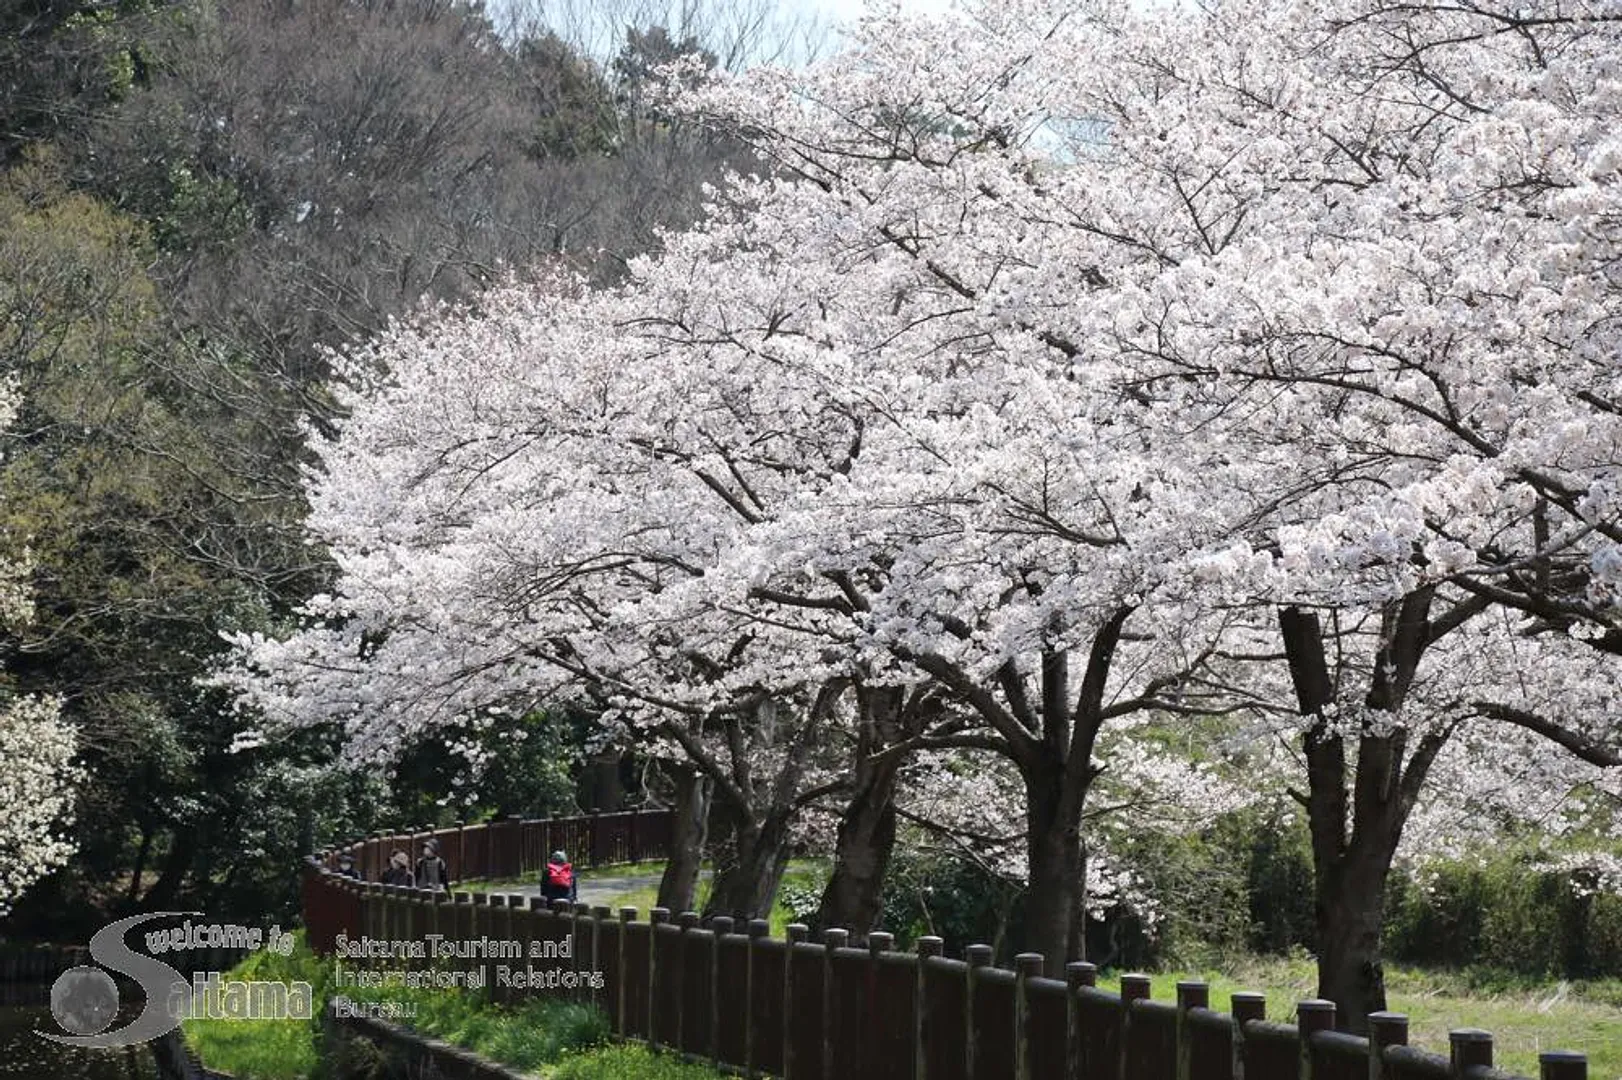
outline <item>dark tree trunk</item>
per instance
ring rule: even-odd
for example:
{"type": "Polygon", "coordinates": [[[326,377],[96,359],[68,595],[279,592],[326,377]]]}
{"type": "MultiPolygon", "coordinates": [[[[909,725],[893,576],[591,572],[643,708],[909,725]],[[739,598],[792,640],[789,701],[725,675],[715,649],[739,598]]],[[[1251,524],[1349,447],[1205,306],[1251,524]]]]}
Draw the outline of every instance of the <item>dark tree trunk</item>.
{"type": "MultiPolygon", "coordinates": [[[[1291,607],[1280,612],[1280,628],[1301,714],[1316,718],[1303,737],[1309,790],[1296,796],[1308,810],[1314,867],[1315,918],[1318,937],[1319,995],[1337,1004],[1337,1026],[1358,1034],[1367,1033],[1369,1013],[1386,1009],[1381,936],[1388,873],[1403,829],[1433,761],[1449,737],[1451,728],[1432,729],[1405,763],[1408,730],[1367,728],[1359,733],[1355,776],[1350,776],[1343,736],[1323,718],[1335,694],[1322,629],[1316,616],[1291,607]]],[[[1367,709],[1394,714],[1401,707],[1427,645],[1472,613],[1461,606],[1434,624],[1429,618],[1433,590],[1421,589],[1387,606],[1364,705],[1367,709]]]]}
{"type": "Polygon", "coordinates": [[[703,912],[704,916],[725,915],[740,919],[768,918],[789,856],[786,815],[772,814],[761,825],[745,821],[736,823],[733,831],[734,847],[733,858],[718,871],[703,912]]]}
{"type": "Polygon", "coordinates": [[[149,911],[164,910],[172,906],[188,873],[191,869],[199,846],[197,829],[192,826],[181,826],[175,830],[158,879],[142,900],[142,908],[149,911]]]}
{"type": "Polygon", "coordinates": [[[620,811],[624,807],[625,793],[621,775],[622,753],[616,750],[596,757],[589,761],[581,779],[579,803],[589,811],[607,813],[620,811]]]}
{"type": "Polygon", "coordinates": [[[1070,708],[1069,656],[1061,651],[1045,652],[1041,668],[1041,739],[1018,760],[1026,791],[1028,862],[1025,949],[1043,954],[1045,974],[1062,978],[1065,963],[1085,959],[1085,856],[1081,838],[1081,817],[1092,782],[1100,771],[1092,764],[1092,752],[1104,722],[1104,696],[1116,649],[1131,608],[1118,608],[1093,636],[1079,694],[1070,708]]]}
{"type": "Polygon", "coordinates": [[[139,900],[140,885],[144,876],[153,838],[153,830],[148,822],[142,822],[140,839],[134,863],[127,901],[132,909],[139,900]]]}
{"type": "Polygon", "coordinates": [[[674,766],[669,771],[675,784],[670,852],[659,886],[657,905],[673,912],[692,910],[706,839],[706,825],[709,815],[709,780],[695,769],[685,766],[674,766]]]}
{"type": "Polygon", "coordinates": [[[1089,960],[1087,944],[1087,896],[1088,852],[1084,841],[1078,849],[1078,870],[1073,880],[1070,917],[1069,961],[1089,960]]]}
{"type": "Polygon", "coordinates": [[[853,792],[840,817],[832,872],[811,927],[815,930],[832,927],[845,928],[859,944],[876,926],[882,906],[882,891],[896,836],[897,815],[894,800],[904,756],[897,753],[880,753],[901,736],[900,719],[906,694],[902,688],[859,689],[860,715],[853,770],[853,792]]]}
{"type": "Polygon", "coordinates": [[[1389,859],[1369,855],[1344,861],[1340,869],[1322,880],[1315,891],[1318,941],[1318,995],[1337,1004],[1337,1025],[1356,1033],[1366,1033],[1369,1013],[1384,1010],[1387,1004],[1382,961],[1381,934],[1389,859]]]}
{"type": "MultiPolygon", "coordinates": [[[[1066,961],[1082,959],[1085,951],[1084,915],[1077,907],[1085,889],[1084,858],[1080,835],[1081,817],[1090,785],[1099,772],[1092,763],[1092,752],[1106,716],[1104,697],[1116,649],[1132,607],[1116,608],[1094,634],[1080,690],[1071,706],[1068,650],[1056,648],[1042,652],[1039,703],[1033,703],[1016,664],[1009,659],[998,672],[996,684],[1001,697],[944,658],[934,654],[904,654],[977,710],[1001,739],[977,739],[972,743],[1006,755],[1018,767],[1025,787],[1028,850],[1024,948],[1043,954],[1045,974],[1060,977],[1066,961]]],[[[1056,637],[1063,628],[1056,622],[1052,629],[1056,637]]]]}
{"type": "Polygon", "coordinates": [[[1077,796],[1067,791],[1065,766],[1055,762],[1026,773],[1028,882],[1025,900],[1023,949],[1044,955],[1046,972],[1051,976],[1061,974],[1066,961],[1084,959],[1085,937],[1075,935],[1078,897],[1084,869],[1080,832],[1080,811],[1084,790],[1077,796]]]}
{"type": "Polygon", "coordinates": [[[897,819],[894,798],[898,768],[888,766],[846,806],[838,829],[833,872],[823,893],[813,929],[836,927],[847,929],[859,944],[876,926],[882,906],[882,888],[895,843],[897,819]]]}

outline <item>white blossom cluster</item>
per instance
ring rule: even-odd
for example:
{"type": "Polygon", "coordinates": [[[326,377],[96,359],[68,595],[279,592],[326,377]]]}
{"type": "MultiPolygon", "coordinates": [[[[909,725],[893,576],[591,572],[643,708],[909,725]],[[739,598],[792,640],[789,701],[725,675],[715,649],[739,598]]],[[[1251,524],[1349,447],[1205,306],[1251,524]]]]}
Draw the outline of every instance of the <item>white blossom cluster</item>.
{"type": "MultiPolygon", "coordinates": [[[[1228,717],[1256,770],[1251,791],[1300,775],[1288,746],[1342,739],[1351,765],[1392,755],[1417,787],[1385,789],[1406,843],[1445,848],[1512,817],[1567,831],[1596,812],[1581,794],[1616,785],[1622,575],[1622,24],[1601,0],[1390,6],[1366,0],[1253,0],[1145,7],[1108,0],[980,0],[936,21],[881,10],[864,22],[851,52],[806,70],[760,70],[679,96],[677,106],[745,132],[776,170],[729,180],[703,223],[632,266],[626,286],[593,292],[565,279],[493,290],[471,311],[433,311],[352,353],[349,416],[310,482],[311,528],[339,565],[336,593],[308,604],[306,626],[288,637],[244,636],[221,678],[268,727],[344,724],[353,754],[369,761],[496,705],[526,708],[569,686],[591,686],[624,730],[674,752],[727,757],[767,776],[799,749],[782,729],[744,746],[708,719],[775,700],[780,728],[804,726],[821,691],[850,684],[935,689],[968,730],[992,729],[1022,778],[1076,726],[1049,723],[1032,670],[1055,655],[1073,659],[1065,707],[1079,699],[1085,669],[1104,673],[1084,712],[1114,733],[1096,747],[1104,767],[1216,810],[1247,791],[1139,740],[1151,718],[1228,717]],[[1278,641],[1280,609],[1311,611],[1324,630],[1331,700],[1302,709],[1278,641]]],[[[910,773],[907,798],[988,835],[1019,834],[1030,807],[990,767],[910,773]]]]}
{"type": "MultiPolygon", "coordinates": [[[[0,916],[35,882],[67,861],[75,846],[64,830],[71,821],[79,773],[73,762],[77,747],[75,729],[61,718],[56,702],[43,698],[10,696],[0,701],[0,838],[0,916]]],[[[13,630],[32,617],[32,598],[27,582],[29,565],[25,554],[18,558],[0,557],[0,626],[13,630]]],[[[12,386],[0,388],[0,429],[10,424],[17,406],[12,386]]]]}
{"type": "Polygon", "coordinates": [[[0,915],[38,879],[64,864],[76,848],[63,828],[72,818],[78,773],[72,764],[77,745],[73,729],[61,719],[56,703],[35,698],[19,698],[0,705],[0,759],[7,764],[0,776],[0,915]]]}

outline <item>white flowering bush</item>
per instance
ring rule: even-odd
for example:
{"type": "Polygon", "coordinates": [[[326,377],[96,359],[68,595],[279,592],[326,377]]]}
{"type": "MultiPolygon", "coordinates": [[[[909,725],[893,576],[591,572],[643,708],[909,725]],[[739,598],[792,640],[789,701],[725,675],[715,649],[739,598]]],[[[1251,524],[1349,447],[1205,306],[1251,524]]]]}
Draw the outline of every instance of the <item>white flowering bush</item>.
{"type": "MultiPolygon", "coordinates": [[[[72,818],[78,771],[75,767],[76,737],[73,727],[63,720],[55,701],[34,697],[0,698],[0,914],[4,914],[21,894],[46,874],[63,865],[76,848],[65,831],[72,818]]],[[[26,622],[33,610],[27,582],[28,562],[25,558],[0,557],[0,626],[10,629],[26,622]]],[[[0,427],[8,426],[15,411],[15,398],[9,387],[0,391],[0,427]]]]}

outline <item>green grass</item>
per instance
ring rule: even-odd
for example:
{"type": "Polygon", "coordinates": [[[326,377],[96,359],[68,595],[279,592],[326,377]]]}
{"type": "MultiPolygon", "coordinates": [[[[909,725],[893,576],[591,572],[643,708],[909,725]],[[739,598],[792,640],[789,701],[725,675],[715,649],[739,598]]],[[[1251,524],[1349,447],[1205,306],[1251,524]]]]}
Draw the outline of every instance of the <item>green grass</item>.
{"type": "MultiPolygon", "coordinates": [[[[825,859],[795,859],[790,861],[784,873],[778,897],[769,918],[771,936],[781,938],[785,936],[787,926],[797,921],[796,915],[784,904],[783,894],[795,886],[820,889],[827,879],[830,863],[825,859]]],[[[607,905],[616,911],[623,906],[633,907],[644,914],[657,904],[657,885],[616,894],[607,901],[607,905]]],[[[695,897],[695,909],[702,910],[708,900],[713,879],[706,878],[699,881],[695,897]]],[[[639,868],[651,874],[662,872],[664,863],[643,863],[639,868]]],[[[713,869],[707,861],[703,866],[705,870],[713,869]]],[[[616,876],[611,870],[602,876],[616,876]]]]}
{"type": "MultiPolygon", "coordinates": [[[[1543,1050],[1575,1050],[1589,1055],[1589,1076],[1595,1080],[1622,1080],[1622,980],[1605,980],[1588,984],[1543,984],[1481,972],[1457,973],[1387,967],[1388,1009],[1409,1016],[1411,1045],[1446,1056],[1449,1030],[1466,1027],[1483,1028],[1495,1035],[1495,1062],[1500,1069],[1526,1076],[1538,1076],[1538,1053],[1543,1050]]],[[[1316,996],[1316,974],[1311,960],[1249,958],[1226,964],[1223,971],[1176,971],[1151,974],[1152,998],[1174,1001],[1177,981],[1194,978],[1210,983],[1212,1007],[1226,1012],[1234,991],[1256,991],[1267,995],[1269,1019],[1293,1022],[1295,1003],[1316,996]]],[[[1113,992],[1119,990],[1119,974],[1100,976],[1099,985],[1113,992]]]]}
{"type": "Polygon", "coordinates": [[[597,1049],[578,1055],[567,1055],[543,1074],[551,1080],[711,1080],[720,1075],[706,1066],[683,1062],[670,1054],[657,1054],[640,1045],[618,1044],[597,1049]]]}
{"type": "MultiPolygon", "coordinates": [[[[462,1046],[500,1063],[551,1080],[716,1080],[718,1073],[640,1048],[613,1045],[606,1015],[591,1006],[544,997],[509,1006],[494,1006],[484,992],[389,987],[359,991],[356,997],[375,1002],[390,1001],[413,1006],[414,1016],[403,1022],[424,1035],[462,1046]]],[[[186,1040],[208,1067],[244,1080],[305,1080],[323,1074],[321,1018],[334,991],[333,964],[310,954],[300,932],[293,955],[285,958],[265,951],[252,954],[226,975],[229,979],[309,982],[314,989],[313,1021],[188,1020],[182,1025],[186,1040]]]]}
{"type": "MultiPolygon", "coordinates": [[[[181,1030],[187,1042],[210,1067],[244,1080],[301,1080],[316,1073],[320,1033],[317,1020],[306,1022],[290,1020],[201,1020],[184,1020],[181,1030]]],[[[297,933],[294,953],[286,958],[268,951],[252,952],[226,975],[229,980],[307,982],[314,988],[313,1013],[318,1019],[325,1010],[332,983],[332,966],[309,951],[302,932],[297,933]]]]}
{"type": "Polygon", "coordinates": [[[308,1025],[291,1021],[205,1021],[184,1022],[186,1040],[210,1068],[228,1073],[240,1080],[302,1080],[315,1074],[318,1058],[315,1042],[308,1025]]]}

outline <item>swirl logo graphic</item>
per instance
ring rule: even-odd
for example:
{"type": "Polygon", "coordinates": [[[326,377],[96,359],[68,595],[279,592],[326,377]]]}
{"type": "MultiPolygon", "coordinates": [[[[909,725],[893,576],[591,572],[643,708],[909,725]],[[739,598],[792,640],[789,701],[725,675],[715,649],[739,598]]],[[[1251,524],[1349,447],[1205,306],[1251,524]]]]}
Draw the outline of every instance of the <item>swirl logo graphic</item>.
{"type": "Polygon", "coordinates": [[[115,1048],[145,1043],[171,1032],[191,1010],[191,987],[179,971],[159,961],[131,950],[124,942],[129,929],[155,919],[187,916],[197,912],[154,912],[118,920],[99,931],[89,941],[90,958],[99,966],[78,966],[65,971],[52,985],[50,1006],[53,1015],[67,1036],[37,1031],[40,1036],[65,1045],[98,1048],[115,1048]],[[119,990],[107,970],[131,977],[141,988],[147,1001],[140,1014],[124,1027],[106,1031],[120,1008],[119,990]]]}

